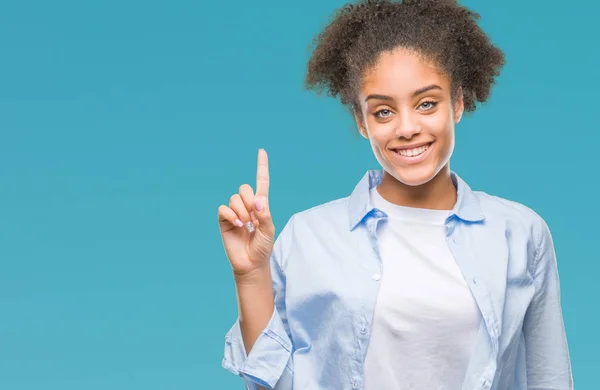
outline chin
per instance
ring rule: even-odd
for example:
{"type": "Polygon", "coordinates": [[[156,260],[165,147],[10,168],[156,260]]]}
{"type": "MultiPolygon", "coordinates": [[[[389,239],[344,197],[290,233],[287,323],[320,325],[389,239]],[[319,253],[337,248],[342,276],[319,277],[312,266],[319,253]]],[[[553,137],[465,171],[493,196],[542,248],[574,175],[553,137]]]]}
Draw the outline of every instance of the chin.
{"type": "Polygon", "coordinates": [[[408,186],[412,186],[416,187],[427,183],[433,179],[440,172],[431,166],[415,167],[399,167],[395,166],[387,170],[395,179],[404,184],[408,186]]]}

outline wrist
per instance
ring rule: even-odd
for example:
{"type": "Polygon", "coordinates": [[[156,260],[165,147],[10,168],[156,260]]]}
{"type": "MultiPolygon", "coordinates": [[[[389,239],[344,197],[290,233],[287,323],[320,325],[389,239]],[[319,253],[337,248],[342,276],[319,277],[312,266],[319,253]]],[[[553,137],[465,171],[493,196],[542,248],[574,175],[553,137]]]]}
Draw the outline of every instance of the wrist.
{"type": "Polygon", "coordinates": [[[271,275],[270,264],[267,264],[258,268],[243,273],[239,273],[234,271],[234,280],[236,285],[244,287],[261,286],[268,284],[268,286],[271,286],[271,275]]]}

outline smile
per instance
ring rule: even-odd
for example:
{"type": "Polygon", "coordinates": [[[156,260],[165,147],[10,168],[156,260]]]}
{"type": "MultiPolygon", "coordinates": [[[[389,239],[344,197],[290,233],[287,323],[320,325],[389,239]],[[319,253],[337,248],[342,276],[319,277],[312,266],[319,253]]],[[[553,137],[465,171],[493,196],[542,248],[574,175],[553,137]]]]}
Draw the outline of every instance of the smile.
{"type": "Polygon", "coordinates": [[[426,144],[422,144],[418,146],[410,148],[404,148],[390,149],[396,157],[398,161],[404,164],[413,164],[418,163],[425,159],[432,146],[433,142],[431,142],[426,144]]]}
{"type": "Polygon", "coordinates": [[[395,149],[394,151],[402,156],[409,157],[415,157],[423,153],[428,149],[431,144],[427,144],[420,147],[415,148],[411,149],[395,149]]]}

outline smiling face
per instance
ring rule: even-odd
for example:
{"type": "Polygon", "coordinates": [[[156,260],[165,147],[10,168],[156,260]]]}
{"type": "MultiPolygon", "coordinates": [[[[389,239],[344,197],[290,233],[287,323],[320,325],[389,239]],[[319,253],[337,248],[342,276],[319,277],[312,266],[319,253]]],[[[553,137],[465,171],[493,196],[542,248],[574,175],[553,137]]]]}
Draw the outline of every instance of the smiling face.
{"type": "Polygon", "coordinates": [[[358,97],[362,116],[356,115],[357,124],[362,135],[369,140],[376,158],[384,170],[385,175],[390,175],[404,186],[420,186],[431,181],[442,172],[449,173],[449,161],[454,148],[454,125],[460,120],[463,110],[463,103],[460,91],[457,100],[452,100],[450,78],[431,62],[407,50],[397,49],[382,54],[373,68],[369,70],[363,78],[358,97]]]}

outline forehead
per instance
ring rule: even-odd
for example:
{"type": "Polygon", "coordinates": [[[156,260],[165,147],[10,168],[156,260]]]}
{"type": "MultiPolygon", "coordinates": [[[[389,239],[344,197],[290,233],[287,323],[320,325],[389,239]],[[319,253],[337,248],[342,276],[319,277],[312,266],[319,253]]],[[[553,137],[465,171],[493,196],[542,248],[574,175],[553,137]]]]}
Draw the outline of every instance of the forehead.
{"type": "Polygon", "coordinates": [[[361,94],[367,94],[377,91],[377,93],[402,96],[410,94],[414,91],[427,85],[436,84],[446,90],[448,89],[450,82],[449,77],[443,72],[439,68],[433,61],[427,59],[422,56],[410,51],[403,49],[395,49],[397,50],[383,52],[380,56],[375,64],[365,74],[362,81],[361,90],[361,94]]]}

